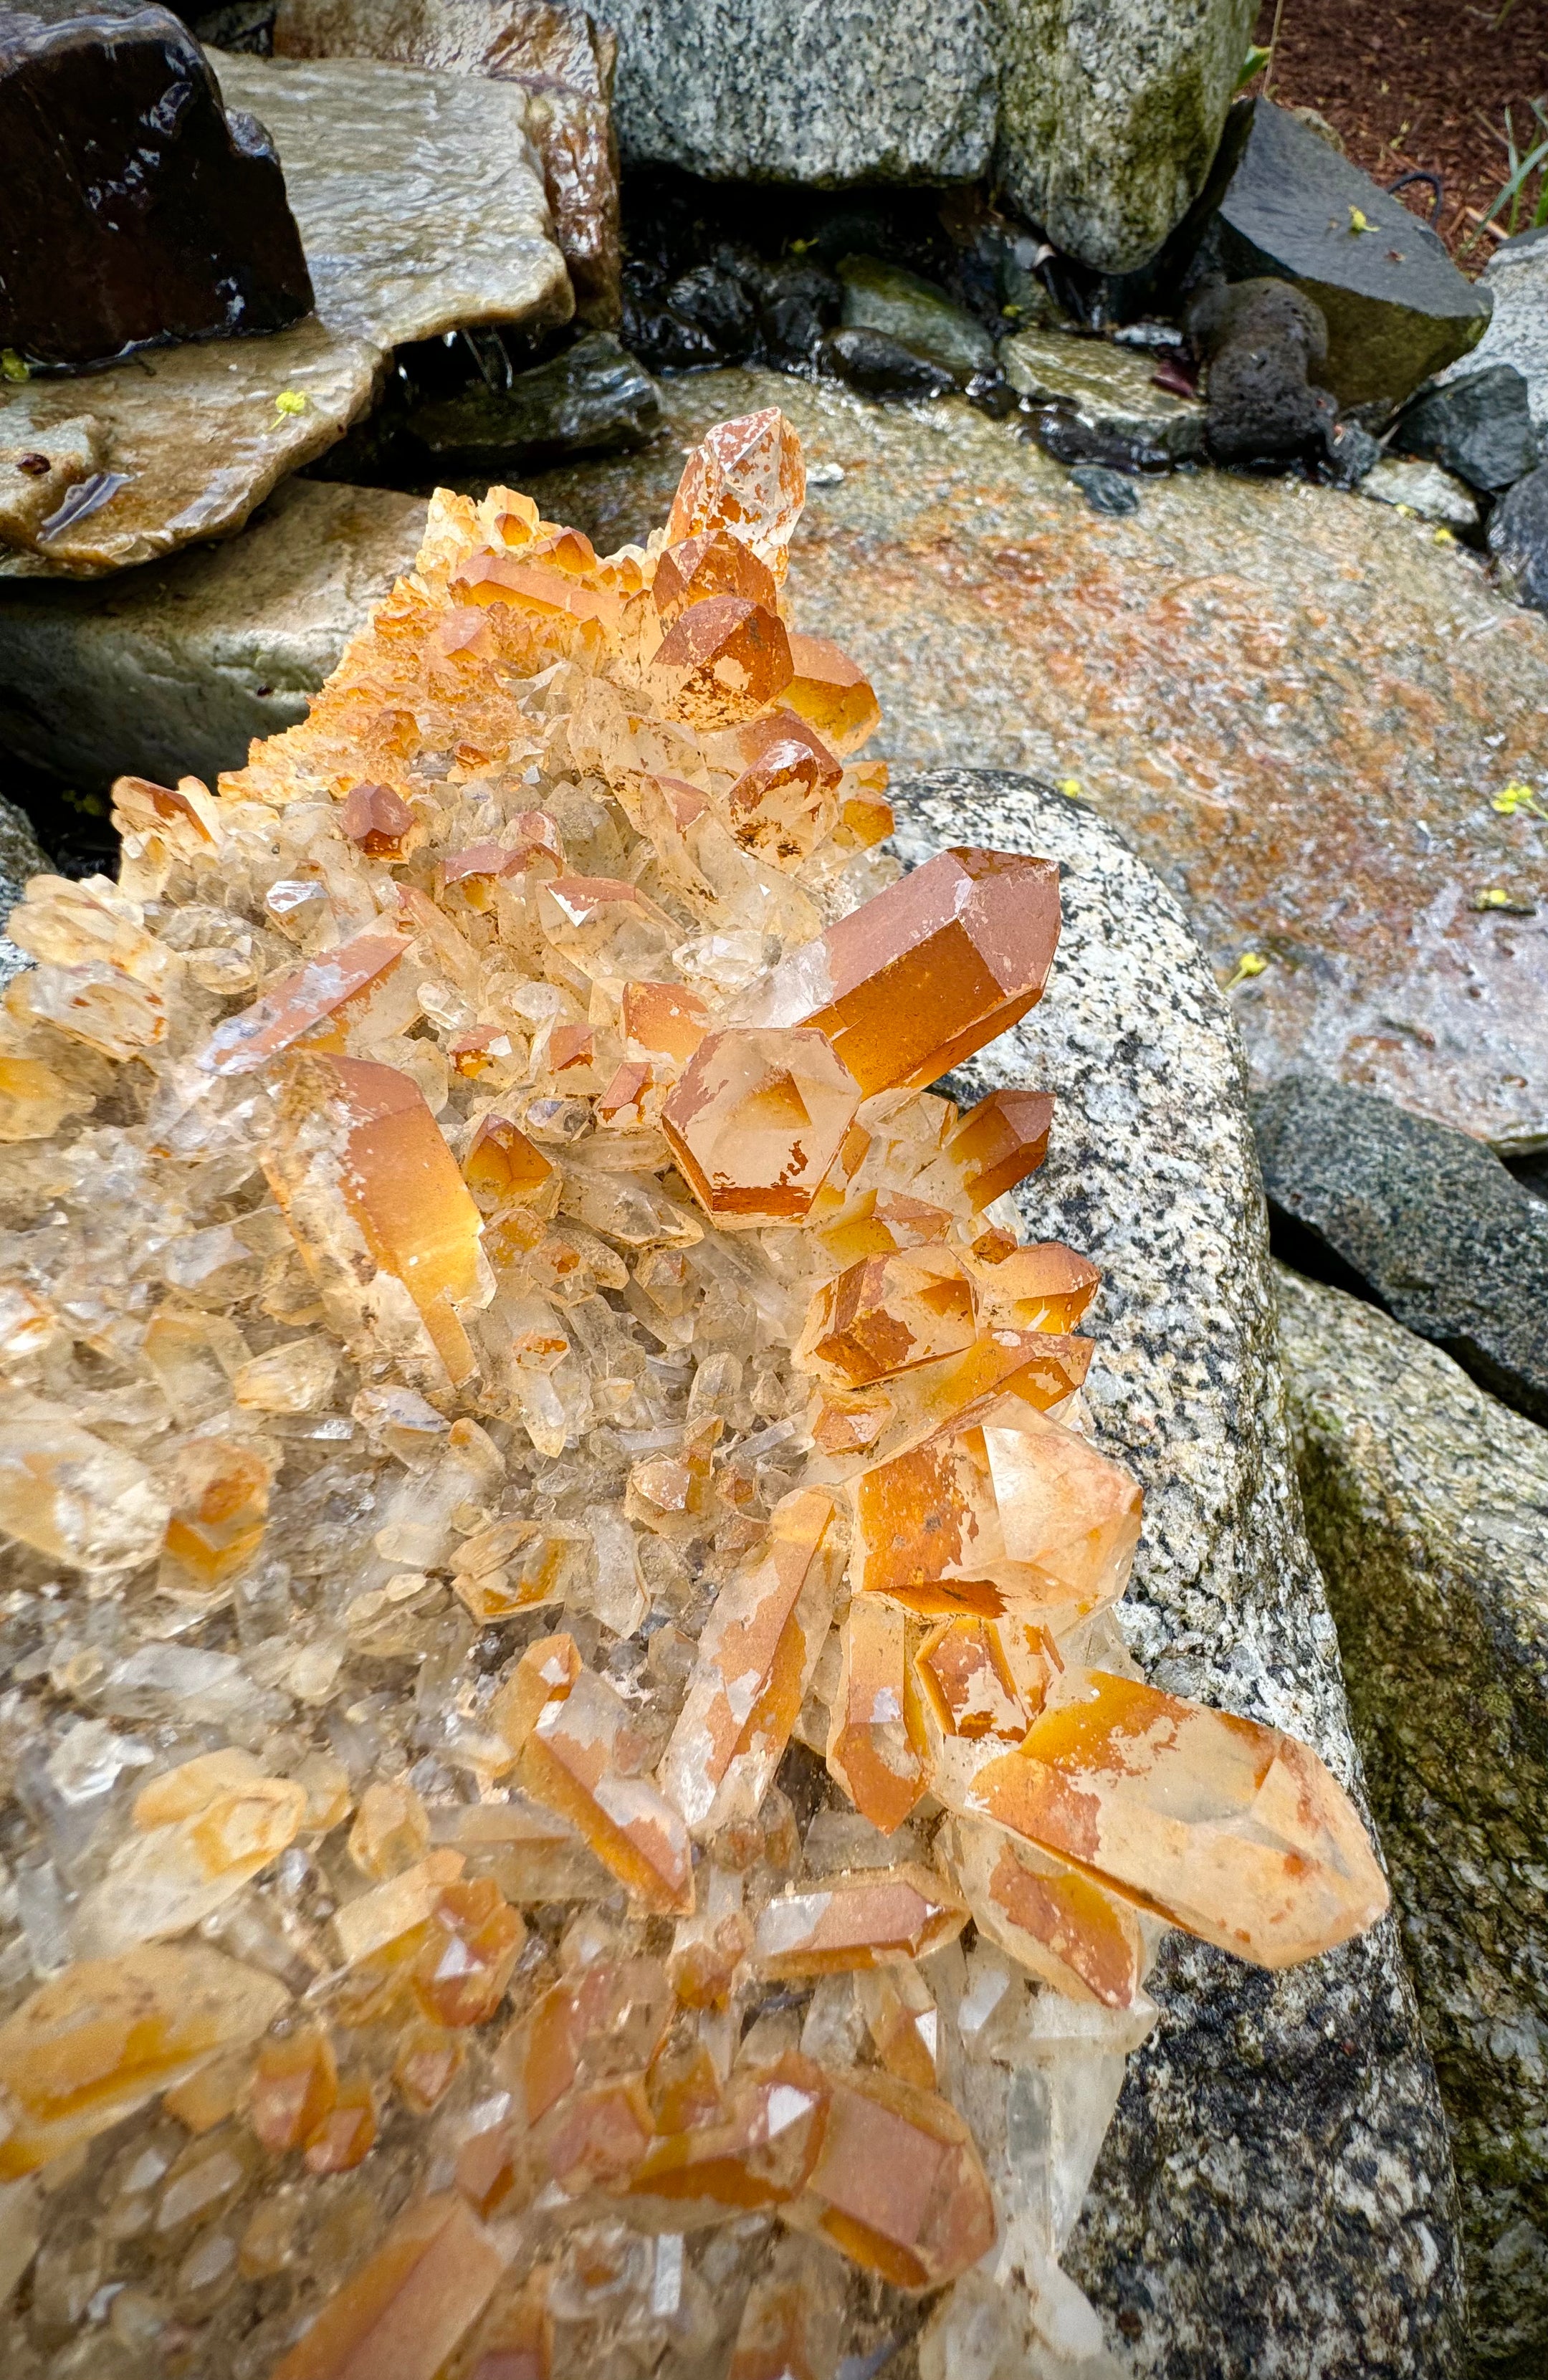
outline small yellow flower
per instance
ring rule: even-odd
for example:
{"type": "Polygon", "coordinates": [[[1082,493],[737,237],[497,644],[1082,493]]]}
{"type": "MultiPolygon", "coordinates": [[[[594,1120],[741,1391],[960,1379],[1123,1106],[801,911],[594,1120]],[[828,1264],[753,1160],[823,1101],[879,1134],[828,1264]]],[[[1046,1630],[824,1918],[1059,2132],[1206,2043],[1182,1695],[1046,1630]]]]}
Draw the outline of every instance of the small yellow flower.
{"type": "Polygon", "coordinates": [[[1351,203],[1349,209],[1349,228],[1352,235],[1370,233],[1373,227],[1367,217],[1358,206],[1351,203]]]}
{"type": "Polygon", "coordinates": [[[1074,775],[1059,782],[1057,789],[1062,795],[1072,800],[1079,800],[1084,798],[1083,787],[1079,779],[1074,775]]]}
{"type": "Polygon", "coordinates": [[[1240,954],[1234,971],[1222,987],[1224,991],[1230,992],[1240,983],[1259,977],[1265,972],[1270,963],[1266,957],[1255,952],[1248,951],[1240,954]]]}
{"type": "Polygon", "coordinates": [[[1521,781],[1513,781],[1492,798],[1491,807],[1495,812],[1509,817],[1523,809],[1535,817],[1548,819],[1548,812],[1540,806],[1532,787],[1521,781]]]}
{"type": "Polygon", "coordinates": [[[1437,526],[1433,531],[1433,542],[1444,545],[1454,545],[1457,541],[1453,532],[1444,526],[1437,526]]]}
{"type": "Polygon", "coordinates": [[[18,383],[29,382],[30,376],[30,368],[14,348],[7,347],[0,351],[0,375],[7,382],[18,383]]]}
{"type": "Polygon", "coordinates": [[[304,393],[290,389],[286,389],[278,394],[274,401],[276,414],[282,417],[298,416],[306,409],[308,399],[304,393]]]}
{"type": "Polygon", "coordinates": [[[1504,888],[1493,887],[1480,891],[1475,896],[1472,906],[1479,910],[1495,909],[1508,906],[1510,894],[1504,888]]]}

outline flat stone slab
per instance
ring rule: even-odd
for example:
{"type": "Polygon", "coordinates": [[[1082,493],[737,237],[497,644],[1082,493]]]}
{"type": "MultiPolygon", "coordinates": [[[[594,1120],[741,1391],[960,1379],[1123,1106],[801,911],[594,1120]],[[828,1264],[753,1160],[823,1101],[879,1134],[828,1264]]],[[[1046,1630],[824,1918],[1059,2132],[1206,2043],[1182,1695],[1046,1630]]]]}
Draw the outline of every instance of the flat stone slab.
{"type": "MultiPolygon", "coordinates": [[[[1004,1082],[1051,1088],[1056,1102],[1046,1163],[1016,1194],[1029,1236],[1062,1240],[1091,1255],[1104,1278],[1089,1326],[1095,1350],[1086,1389],[1096,1442],[1139,1475],[1147,1496],[1140,1551],[1119,1615],[1135,1655],[1155,1684],[1287,1729],[1309,1740],[1358,1794],[1360,1783],[1324,1591],[1299,1522],[1277,1362],[1275,1309],[1237,1039],[1225,1004],[1167,889],[1090,809],[1003,771],[937,770],[897,785],[898,849],[914,862],[955,841],[1033,852],[1059,862],[1064,929],[1046,996],[1023,1022],[954,1077],[972,1096],[1004,1082]]],[[[1449,2374],[1459,2305],[1449,2159],[1434,2081],[1391,1919],[1364,1938],[1299,1968],[1271,1975],[1172,1934],[1150,1986],[1164,2010],[1158,2030],[1135,2056],[1066,2264],[1101,2312],[1120,2368],[1137,2380],[1259,2380],[1449,2374]]]]}
{"type": "Polygon", "coordinates": [[[1093,431],[1148,442],[1177,459],[1197,459],[1203,454],[1206,410],[1199,399],[1181,396],[1154,384],[1155,364],[1152,356],[1114,343],[1031,329],[1003,340],[998,356],[1010,384],[1022,395],[1067,407],[1093,431]]]}
{"type": "Polygon", "coordinates": [[[1035,447],[952,397],[928,408],[883,407],[769,372],[735,370],[664,382],[667,438],[643,454],[546,475],[530,483],[550,517],[579,522],[603,550],[643,535],[669,502],[686,448],[716,420],[769,404],[785,407],[813,466],[841,468],[842,481],[812,486],[793,553],[803,618],[844,643],[874,678],[884,719],[873,748],[904,766],[963,763],[1025,769],[1078,788],[1166,877],[1223,980],[1248,952],[1269,963],[1231,994],[1256,1080],[1314,1070],[1369,1087],[1508,1149],[1548,1140],[1548,826],[1523,807],[1503,815],[1491,803],[1513,781],[1547,785],[1548,622],[1510,606],[1491,589],[1476,556],[1385,506],[1300,484],[1207,472],[1143,482],[1134,515],[1103,517],[1035,447]],[[1471,905],[1498,891],[1532,915],[1471,905]]]}
{"type": "Polygon", "coordinates": [[[99,791],[126,772],[167,784],[190,772],[213,787],[219,771],[245,765],[250,742],[296,724],[369,612],[415,564],[427,508],[421,501],[387,492],[294,479],[277,491],[238,541],[213,543],[120,580],[0,587],[0,744],[30,766],[85,791],[99,791]]]}
{"type": "Polygon", "coordinates": [[[1472,2345],[1480,2370],[1527,2374],[1548,2364],[1548,2134],[1543,2126],[1543,2049],[1548,2023],[1548,1434],[1493,1401],[1449,1359],[1368,1305],[1276,1268],[1282,1351],[1307,1522],[1336,1619],[1351,1709],[1451,2130],[1460,2192],[1472,2345]]]}
{"type": "Polygon", "coordinates": [[[0,446],[8,449],[85,416],[98,426],[103,469],[125,481],[105,502],[30,552],[0,558],[0,576],[91,576],[163,558],[186,543],[233,534],[283,478],[326,450],[375,399],[393,346],[471,323],[567,319],[573,302],[563,260],[553,240],[539,165],[526,132],[526,98],[518,86],[357,61],[290,62],[214,55],[226,103],[258,114],[275,140],[317,293],[318,314],[274,336],[194,344],[135,358],[91,376],[38,378],[0,391],[0,446]]]}

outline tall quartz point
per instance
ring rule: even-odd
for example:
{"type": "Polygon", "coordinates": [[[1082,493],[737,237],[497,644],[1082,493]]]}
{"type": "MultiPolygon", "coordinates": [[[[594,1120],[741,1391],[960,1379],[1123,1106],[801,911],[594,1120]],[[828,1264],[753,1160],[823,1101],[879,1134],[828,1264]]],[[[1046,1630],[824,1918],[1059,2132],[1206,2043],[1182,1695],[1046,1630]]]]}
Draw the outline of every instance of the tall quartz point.
{"type": "MultiPolygon", "coordinates": [[[[33,961],[0,1002],[0,1512],[8,1572],[0,1980],[0,2370],[250,2380],[830,2380],[889,2356],[931,2380],[1105,2371],[1098,2318],[1059,2267],[1133,2050],[1155,2020],[1144,1976],[1168,1925],[1265,1964],[1314,1956],[1375,1919],[1387,1897],[1356,1811],[1304,1745],[1102,1670],[1140,1534],[1140,1487],[1095,1441],[1082,1401],[1097,1267],[989,1219],[1046,1144],[1052,1091],[1005,1087],[965,1112],[925,1087],[1031,1006],[1055,953],[1059,881],[1051,862],[964,848],[892,880],[872,687],[839,649],[793,625],[786,554],[803,495],[799,448],[776,410],[723,425],[689,457],[665,533],[605,557],[512,489],[433,499],[422,549],[299,723],[210,790],[120,780],[121,880],[35,879],[11,929],[33,961]]],[[[494,40],[505,0],[451,12],[494,40]]]]}
{"type": "Polygon", "coordinates": [[[791,954],[738,1004],[739,1020],[752,1026],[812,1026],[825,1034],[866,1096],[895,1087],[922,1088],[1025,1016],[1041,996],[1056,947],[1060,919],[1057,868],[1046,860],[969,848],[945,851],[831,927],[820,940],[791,954]]]}

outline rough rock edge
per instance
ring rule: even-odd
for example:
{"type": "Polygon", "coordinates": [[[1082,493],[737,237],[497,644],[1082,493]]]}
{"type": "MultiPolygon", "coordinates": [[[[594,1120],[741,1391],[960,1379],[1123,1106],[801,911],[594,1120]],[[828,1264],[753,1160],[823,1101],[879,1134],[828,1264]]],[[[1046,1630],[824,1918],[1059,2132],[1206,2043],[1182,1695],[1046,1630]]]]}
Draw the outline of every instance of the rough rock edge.
{"type": "Polygon", "coordinates": [[[32,962],[2,930],[30,876],[50,870],[51,862],[41,848],[30,820],[16,805],[0,795],[0,990],[32,962]]]}
{"type": "MultiPolygon", "coordinates": [[[[1135,1652],[1155,1682],[1285,1727],[1310,1739],[1355,1793],[1363,1795],[1325,1594],[1306,1538],[1287,1438],[1263,1208],[1237,1035],[1181,912],[1160,880],[1091,811],[1014,772],[941,770],[906,778],[896,788],[903,856],[965,841],[1037,851],[1058,859],[1064,878],[1065,941],[1047,998],[1025,1023],[956,1078],[975,1090],[1009,1078],[1051,1087],[1060,1095],[1048,1161],[1018,1200],[1030,1232],[1084,1248],[1104,1269],[1088,1395],[1101,1443],[1131,1464],[1147,1487],[1147,1525],[1124,1618],[1135,1652]]],[[[1175,1935],[1152,1982],[1164,2022],[1133,2062],[1067,2261],[1138,2380],[1350,2380],[1454,2372],[1463,2315],[1454,2180],[1438,2093],[1392,1920],[1310,1967],[1272,1977],[1175,1935]]]]}
{"type": "Polygon", "coordinates": [[[1542,2046],[1548,2012],[1548,1433],[1502,1406],[1444,1354],[1369,1305],[1276,1267],[1281,1340],[1298,1463],[1311,1536],[1323,1560],[1347,1670],[1351,1711],[1394,1877],[1394,1891],[1456,2142],[1474,2353],[1489,2372],[1540,2374],[1548,2356],[1548,2179],[1544,2153],[1542,2046]]]}

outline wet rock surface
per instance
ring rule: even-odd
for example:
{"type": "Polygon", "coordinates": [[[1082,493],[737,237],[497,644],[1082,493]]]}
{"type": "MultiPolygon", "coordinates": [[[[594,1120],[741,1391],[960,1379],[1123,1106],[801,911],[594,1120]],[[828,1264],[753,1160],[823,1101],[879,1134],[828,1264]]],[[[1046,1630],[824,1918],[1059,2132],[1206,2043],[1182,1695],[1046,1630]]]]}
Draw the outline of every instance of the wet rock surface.
{"type": "Polygon", "coordinates": [[[1459,273],[1436,234],[1293,115],[1260,99],[1234,110],[1200,213],[1178,239],[1199,243],[1195,269],[1219,268],[1233,283],[1272,275],[1290,281],[1322,310],[1327,328],[1326,383],[1343,407],[1403,399],[1423,380],[1467,351],[1481,337],[1489,316],[1489,298],[1459,273]]]}
{"type": "Polygon", "coordinates": [[[1548,2036],[1548,1435],[1487,1396],[1448,1359],[1367,1305],[1279,1269],[1280,1336],[1306,1520],[1336,1618],[1351,1712],[1452,2133],[1460,2192],[1475,2369],[1523,2374],[1540,2370],[1548,2347],[1548,2137],[1543,2125],[1543,2045],[1548,2036]]]}
{"type": "Polygon", "coordinates": [[[1360,494],[1398,508],[1405,506],[1418,516],[1469,536],[1480,528],[1481,508],[1472,490],[1434,463],[1389,455],[1372,468],[1360,480],[1360,494]]]}
{"type": "Polygon", "coordinates": [[[611,326],[618,320],[620,247],[616,152],[610,115],[616,50],[614,39],[583,12],[531,0],[284,0],[274,23],[274,52],[287,58],[362,57],[512,81],[528,93],[527,128],[538,150],[557,240],[575,286],[577,312],[584,322],[611,326]]]}
{"type": "Polygon", "coordinates": [[[887,725],[878,746],[899,765],[971,759],[1070,781],[1166,876],[1224,978],[1247,950],[1270,963],[1231,995],[1258,1081],[1300,1067],[1345,1077],[1512,1149],[1548,1136],[1548,1037],[1540,992],[1548,892],[1548,829],[1525,807],[1502,814],[1491,803],[1515,779],[1540,777],[1542,706],[1548,700],[1548,628],[1501,601],[1473,557],[1388,508],[1300,484],[1213,473],[1157,480],[1134,516],[1103,519],[1036,447],[952,397],[926,409],[864,407],[839,392],[762,372],[726,372],[664,383],[663,446],[532,482],[548,517],[579,520],[604,551],[646,530],[672,490],[681,448],[713,420],[766,403],[786,407],[813,463],[844,478],[814,488],[793,552],[801,597],[818,632],[843,636],[877,686],[887,725]],[[1533,915],[1470,905],[1484,891],[1502,891],[1533,915]]]}
{"type": "Polygon", "coordinates": [[[1320,309],[1287,282],[1264,279],[1212,286],[1188,309],[1188,322],[1193,344],[1207,365],[1207,443],[1212,459],[1224,464],[1310,459],[1325,442],[1336,410],[1330,394],[1316,383],[1316,375],[1327,362],[1327,327],[1320,309]]]}
{"type": "Polygon", "coordinates": [[[1077,340],[1053,332],[1033,330],[1018,333],[1001,343],[1000,358],[1010,386],[1021,395],[1059,409],[1099,438],[1115,439],[1155,449],[1171,460],[1197,459],[1203,448],[1204,413],[1199,400],[1156,383],[1157,358],[1148,352],[1096,339],[1077,340]]]}
{"type": "Polygon", "coordinates": [[[74,367],[107,361],[133,348],[169,341],[278,331],[311,311],[312,289],[279,162],[264,127],[247,113],[227,113],[215,78],[194,38],[167,8],[63,9],[46,3],[0,18],[0,150],[5,155],[8,259],[0,290],[0,343],[37,366],[74,367]]]}
{"type": "Polygon", "coordinates": [[[591,332],[542,364],[514,375],[507,389],[474,384],[458,396],[429,401],[411,409],[406,427],[426,451],[427,465],[442,475],[499,474],[570,454],[610,453],[639,446],[655,431],[661,415],[657,384],[610,333],[591,332]]]}
{"type": "MultiPolygon", "coordinates": [[[[1104,1273],[1099,1350],[1086,1385],[1099,1441],[1145,1482],[1147,1520],[1129,1597],[1135,1651],[1158,1684],[1296,1729],[1347,1779],[1357,1776],[1323,1590],[1299,1526],[1276,1368],[1273,1299],[1237,1048],[1228,1015],[1171,896],[1106,826],[1049,788],[999,771],[936,770],[896,785],[899,850],[910,859],[958,840],[1039,852],[1059,861],[1065,921],[1057,982],[1026,1021],[960,1075],[975,1093],[1002,1081],[1061,1086],[1046,1164],[1017,1194],[1030,1228],[1090,1251],[1104,1273]]],[[[1134,2375],[1439,2374],[1448,2371],[1459,2305],[1447,2153],[1433,2082],[1390,1919],[1361,1942],[1280,1976],[1248,1971],[1197,1945],[1169,1948],[1152,1984],[1164,2017],[1130,2072],[1067,2261],[1103,2314],[1109,2344],[1134,2375]]]]}
{"type": "Polygon", "coordinates": [[[1548,612],[1548,465],[1541,466],[1516,483],[1495,508],[1489,521],[1488,546],[1494,560],[1498,583],[1518,603],[1538,612],[1548,612]]]}
{"type": "Polygon", "coordinates": [[[1468,1135],[1413,1115],[1383,1099],[1311,1076],[1288,1076],[1255,1103],[1258,1146],[1270,1208],[1312,1244],[1323,1262],[1347,1270],[1409,1330],[1436,1342],[1504,1401],[1540,1422],[1548,1421],[1548,1212],[1488,1149],[1468,1135]]]}
{"type": "Polygon", "coordinates": [[[189,771],[213,786],[217,772],[244,764],[250,742],[297,722],[374,603],[413,565],[423,528],[424,504],[397,494],[292,480],[277,492],[238,542],[218,543],[123,579],[89,586],[55,585],[0,588],[0,743],[32,769],[85,795],[100,795],[121,772],[172,785],[189,771]]]}
{"type": "Polygon", "coordinates": [[[163,558],[186,543],[234,533],[284,477],[323,454],[372,403],[386,372],[390,347],[473,322],[567,320],[572,300],[563,260],[554,243],[537,160],[525,133],[526,95],[516,86],[347,60],[299,65],[223,55],[215,61],[227,102],[263,112],[286,164],[287,189],[307,246],[319,314],[266,339],[204,343],[120,364],[84,382],[36,378],[0,393],[0,451],[26,451],[81,418],[95,423],[101,480],[91,504],[0,564],[0,574],[93,574],[163,558]]]}
{"type": "Polygon", "coordinates": [[[957,385],[953,373],[887,334],[872,328],[853,326],[831,331],[820,341],[815,356],[820,370],[845,382],[862,395],[881,400],[928,400],[945,395],[957,385]]]}
{"type": "Polygon", "coordinates": [[[1396,453],[1431,459],[1486,495],[1503,492],[1533,469],[1539,461],[1539,438],[1531,419],[1528,383],[1515,365],[1494,363],[1457,376],[1420,393],[1399,419],[1389,443],[1396,453]]]}
{"type": "Polygon", "coordinates": [[[945,370],[961,386],[976,373],[994,366],[994,342],[985,328],[961,308],[952,305],[939,289],[904,269],[868,256],[844,258],[837,270],[843,285],[843,322],[846,328],[859,328],[883,334],[945,370]]]}

